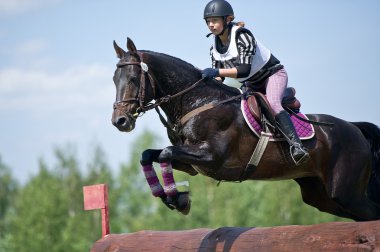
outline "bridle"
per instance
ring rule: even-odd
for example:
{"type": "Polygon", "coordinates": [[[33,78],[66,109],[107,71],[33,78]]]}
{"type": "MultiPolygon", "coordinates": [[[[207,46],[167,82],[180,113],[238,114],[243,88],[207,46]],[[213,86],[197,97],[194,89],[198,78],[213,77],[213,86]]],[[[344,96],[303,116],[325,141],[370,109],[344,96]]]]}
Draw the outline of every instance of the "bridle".
{"type": "Polygon", "coordinates": [[[164,103],[168,102],[172,99],[186,93],[200,84],[205,78],[201,78],[189,87],[173,95],[167,95],[163,97],[156,99],[155,103],[144,104],[146,88],[147,86],[146,76],[148,79],[153,91],[153,96],[156,97],[156,82],[154,76],[150,72],[148,65],[143,61],[143,53],[137,51],[137,55],[140,61],[126,61],[125,58],[120,59],[116,66],[119,68],[129,65],[135,65],[141,68],[140,80],[140,84],[139,91],[137,97],[133,98],[129,98],[121,100],[115,101],[113,105],[114,110],[123,111],[118,107],[123,106],[127,103],[135,102],[139,104],[139,106],[134,114],[131,115],[135,118],[140,117],[140,114],[144,113],[149,110],[155,108],[159,115],[162,122],[162,117],[157,107],[164,103]]]}
{"type": "Polygon", "coordinates": [[[148,110],[148,106],[144,105],[145,95],[147,83],[146,85],[146,77],[148,77],[150,85],[151,85],[153,91],[153,95],[155,98],[156,93],[156,89],[155,82],[153,76],[149,73],[149,69],[147,64],[143,62],[143,54],[139,52],[137,52],[138,58],[139,56],[140,61],[126,61],[125,58],[120,59],[120,61],[116,64],[117,68],[121,68],[128,65],[135,65],[141,67],[140,82],[139,91],[137,97],[133,98],[129,98],[117,101],[114,102],[113,107],[115,109],[121,110],[119,108],[119,107],[124,105],[127,103],[135,102],[139,104],[139,106],[136,111],[133,115],[134,118],[139,117],[140,113],[144,113],[148,110]]]}

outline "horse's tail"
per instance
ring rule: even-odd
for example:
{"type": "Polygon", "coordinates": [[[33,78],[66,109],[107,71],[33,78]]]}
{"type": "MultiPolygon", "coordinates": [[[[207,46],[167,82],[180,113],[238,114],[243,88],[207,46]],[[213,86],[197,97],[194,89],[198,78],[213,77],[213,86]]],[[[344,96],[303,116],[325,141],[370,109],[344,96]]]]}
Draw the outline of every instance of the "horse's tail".
{"type": "Polygon", "coordinates": [[[370,199],[379,204],[380,204],[380,131],[379,127],[371,123],[365,122],[354,122],[353,124],[359,128],[369,143],[371,148],[372,158],[372,168],[370,180],[367,189],[367,194],[370,199]]]}

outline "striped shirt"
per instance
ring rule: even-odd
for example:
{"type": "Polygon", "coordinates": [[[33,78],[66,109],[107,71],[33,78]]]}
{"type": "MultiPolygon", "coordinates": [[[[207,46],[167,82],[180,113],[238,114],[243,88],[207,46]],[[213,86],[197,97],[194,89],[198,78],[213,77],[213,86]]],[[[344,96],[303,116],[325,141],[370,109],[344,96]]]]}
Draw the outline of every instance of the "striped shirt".
{"type": "Polygon", "coordinates": [[[250,31],[244,28],[237,26],[231,26],[229,30],[230,43],[224,47],[218,36],[215,36],[214,44],[210,47],[210,54],[212,61],[212,68],[233,68],[243,64],[250,66],[250,70],[249,75],[243,78],[237,78],[238,81],[245,81],[261,70],[268,62],[272,56],[269,50],[258,41],[254,37],[250,31]]]}
{"type": "MultiPolygon", "coordinates": [[[[210,51],[212,62],[212,68],[227,68],[236,67],[236,64],[251,64],[252,58],[255,53],[256,47],[256,41],[252,34],[248,30],[241,28],[237,31],[237,35],[236,39],[239,56],[238,60],[231,64],[231,62],[224,62],[228,65],[224,65],[221,61],[218,61],[214,58],[213,53],[214,45],[216,45],[216,50],[221,53],[225,53],[228,49],[229,43],[227,46],[223,46],[219,38],[215,36],[215,44],[211,46],[210,51]]],[[[230,31],[231,33],[231,28],[230,31]]]]}

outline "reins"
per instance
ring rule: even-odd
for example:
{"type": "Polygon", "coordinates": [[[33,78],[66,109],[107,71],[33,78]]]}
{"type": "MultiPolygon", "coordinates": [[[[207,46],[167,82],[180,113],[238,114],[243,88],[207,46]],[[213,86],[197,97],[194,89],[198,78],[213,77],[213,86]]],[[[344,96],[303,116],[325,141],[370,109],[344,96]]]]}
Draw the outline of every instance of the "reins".
{"type": "Polygon", "coordinates": [[[149,104],[144,106],[144,111],[147,111],[157,107],[163,104],[164,103],[168,102],[174,98],[175,98],[184,94],[195,88],[197,86],[205,79],[203,78],[201,78],[189,87],[173,95],[167,95],[163,97],[158,99],[154,104],[149,104]]]}

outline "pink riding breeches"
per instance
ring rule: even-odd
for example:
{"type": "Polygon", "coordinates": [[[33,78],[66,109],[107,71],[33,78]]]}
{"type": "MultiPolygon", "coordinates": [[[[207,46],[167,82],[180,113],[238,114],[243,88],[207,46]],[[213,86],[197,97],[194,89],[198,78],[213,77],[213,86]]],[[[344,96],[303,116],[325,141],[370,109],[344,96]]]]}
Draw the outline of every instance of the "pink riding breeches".
{"type": "Polygon", "coordinates": [[[267,79],[266,88],[266,95],[269,102],[275,114],[277,114],[283,110],[281,103],[284,93],[284,92],[287,87],[288,82],[288,78],[286,70],[283,68],[278,71],[267,79]]]}

